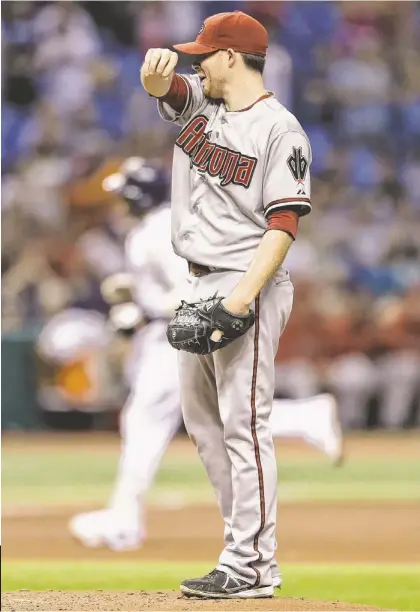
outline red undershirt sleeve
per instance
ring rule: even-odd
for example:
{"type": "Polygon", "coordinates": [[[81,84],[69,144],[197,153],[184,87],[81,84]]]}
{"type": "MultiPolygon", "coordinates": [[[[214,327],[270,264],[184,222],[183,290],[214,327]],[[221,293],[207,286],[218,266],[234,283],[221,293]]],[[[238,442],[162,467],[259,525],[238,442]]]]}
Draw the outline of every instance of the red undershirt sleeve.
{"type": "Polygon", "coordinates": [[[180,75],[175,73],[173,77],[169,91],[165,95],[159,98],[159,100],[166,103],[174,110],[179,113],[183,111],[186,105],[189,95],[188,82],[180,75]]]}
{"type": "Polygon", "coordinates": [[[295,240],[297,232],[298,227],[299,217],[297,213],[291,210],[284,210],[286,211],[276,212],[272,213],[268,218],[267,230],[278,230],[283,231],[287,233],[295,240]]]}

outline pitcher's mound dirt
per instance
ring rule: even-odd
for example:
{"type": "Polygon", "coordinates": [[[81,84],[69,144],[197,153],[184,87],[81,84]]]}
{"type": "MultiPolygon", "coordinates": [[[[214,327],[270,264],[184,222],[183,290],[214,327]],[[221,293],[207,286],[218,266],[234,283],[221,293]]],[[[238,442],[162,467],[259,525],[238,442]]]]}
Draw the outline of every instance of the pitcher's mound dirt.
{"type": "Polygon", "coordinates": [[[104,611],[172,611],[219,611],[274,611],[327,611],[380,610],[379,608],[338,602],[324,602],[301,598],[286,598],[220,601],[206,601],[181,597],[180,592],[170,591],[138,591],[134,592],[122,591],[76,591],[72,592],[60,591],[16,591],[3,593],[2,600],[2,610],[9,612],[38,611],[104,611]]]}

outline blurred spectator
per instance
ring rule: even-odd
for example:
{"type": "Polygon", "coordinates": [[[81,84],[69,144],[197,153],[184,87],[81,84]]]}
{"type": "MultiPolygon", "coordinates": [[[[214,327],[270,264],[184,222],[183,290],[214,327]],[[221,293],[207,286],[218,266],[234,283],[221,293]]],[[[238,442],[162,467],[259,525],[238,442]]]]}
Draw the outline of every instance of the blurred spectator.
{"type": "Polygon", "coordinates": [[[162,2],[145,2],[140,14],[137,27],[140,46],[141,51],[145,54],[148,48],[159,48],[166,47],[169,40],[172,23],[167,20],[166,3],[162,2]]]}
{"type": "MultiPolygon", "coordinates": [[[[407,196],[412,203],[419,211],[420,207],[420,141],[418,144],[419,148],[410,152],[404,161],[402,167],[402,182],[406,192],[407,196]]],[[[420,112],[419,113],[419,124],[420,122],[420,112]]],[[[420,104],[418,109],[420,110],[420,104]]]]}
{"type": "Polygon", "coordinates": [[[353,48],[347,50],[347,54],[337,57],[331,64],[326,75],[336,101],[341,106],[340,121],[342,128],[343,137],[358,138],[366,138],[373,135],[380,138],[389,127],[391,118],[389,105],[391,101],[392,89],[391,68],[384,59],[384,51],[381,39],[373,32],[365,33],[353,42],[353,48]]]}

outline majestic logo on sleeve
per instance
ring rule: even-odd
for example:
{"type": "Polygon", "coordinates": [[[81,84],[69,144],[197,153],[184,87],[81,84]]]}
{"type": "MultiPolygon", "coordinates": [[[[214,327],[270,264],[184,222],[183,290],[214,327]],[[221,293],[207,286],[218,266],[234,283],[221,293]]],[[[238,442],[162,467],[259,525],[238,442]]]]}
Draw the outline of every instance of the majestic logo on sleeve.
{"type": "Polygon", "coordinates": [[[251,182],[258,160],[214,143],[210,143],[209,134],[205,134],[205,129],[209,120],[205,117],[200,115],[193,118],[180,133],[175,144],[179,147],[190,157],[191,165],[196,167],[202,173],[206,173],[213,177],[220,177],[220,185],[224,187],[231,183],[248,188],[251,182]]]}
{"type": "Polygon", "coordinates": [[[305,194],[304,183],[308,167],[308,163],[307,159],[303,155],[301,147],[293,147],[292,153],[287,160],[287,164],[294,178],[297,183],[297,194],[305,194]]]}

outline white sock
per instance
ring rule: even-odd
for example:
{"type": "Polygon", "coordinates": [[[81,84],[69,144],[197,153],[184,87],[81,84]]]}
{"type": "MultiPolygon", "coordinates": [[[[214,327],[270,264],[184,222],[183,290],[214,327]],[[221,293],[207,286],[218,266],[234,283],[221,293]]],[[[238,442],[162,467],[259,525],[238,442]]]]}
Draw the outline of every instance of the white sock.
{"type": "Polygon", "coordinates": [[[292,437],[301,438],[319,448],[323,448],[325,436],[329,433],[328,428],[330,418],[331,400],[329,395],[325,394],[319,395],[305,399],[274,399],[270,422],[273,437],[292,437]]]}

